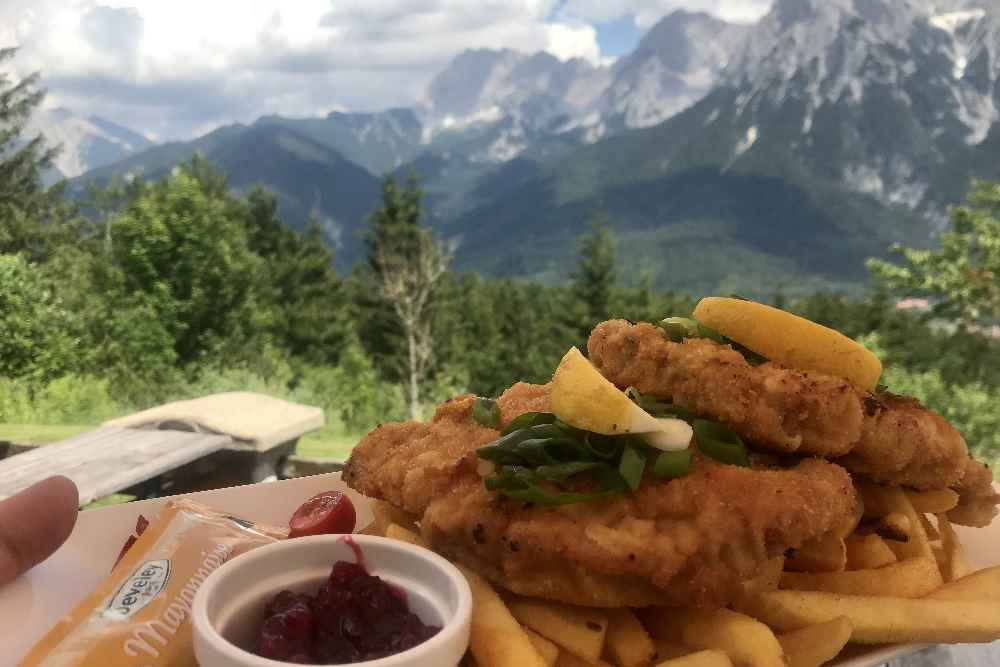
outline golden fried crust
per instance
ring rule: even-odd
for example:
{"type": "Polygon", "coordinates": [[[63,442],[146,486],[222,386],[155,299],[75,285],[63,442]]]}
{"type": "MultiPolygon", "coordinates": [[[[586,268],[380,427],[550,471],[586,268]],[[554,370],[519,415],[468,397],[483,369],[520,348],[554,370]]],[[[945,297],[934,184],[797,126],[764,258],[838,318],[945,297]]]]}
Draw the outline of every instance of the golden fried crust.
{"type": "Polygon", "coordinates": [[[750,365],[739,352],[705,339],[688,339],[681,343],[669,342],[658,328],[646,323],[634,325],[622,320],[603,322],[594,329],[588,342],[589,358],[603,375],[620,387],[634,386],[642,393],[668,399],[678,404],[728,424],[753,442],[782,453],[801,453],[831,457],[846,454],[860,437],[864,414],[856,390],[845,380],[814,372],[803,372],[768,363],[755,367],[750,365]]]}
{"type": "MultiPolygon", "coordinates": [[[[374,430],[353,450],[343,478],[361,493],[388,501],[420,516],[421,531],[437,550],[472,567],[496,583],[515,592],[591,606],[644,605],[670,603],[725,604],[737,595],[740,582],[756,574],[767,559],[823,534],[852,515],[856,502],[849,475],[839,466],[814,458],[789,469],[751,469],[725,465],[697,456],[690,475],[673,481],[645,480],[637,493],[561,507],[542,507],[506,499],[486,490],[476,471],[475,448],[498,437],[498,432],[478,426],[471,418],[472,397],[462,397],[441,406],[431,423],[390,424],[374,430]]],[[[499,399],[505,423],[524,411],[548,409],[548,388],[519,383],[499,399]]]]}
{"type": "Polygon", "coordinates": [[[965,462],[965,469],[961,482],[954,488],[959,494],[959,505],[948,513],[948,517],[952,522],[963,525],[977,527],[983,527],[989,525],[997,514],[1000,497],[993,484],[993,474],[987,465],[969,457],[965,462]]]}
{"type": "Polygon", "coordinates": [[[861,473],[878,482],[896,485],[905,485],[920,489],[942,488],[960,483],[966,472],[969,455],[964,439],[942,416],[928,409],[915,399],[886,392],[871,395],[859,394],[866,413],[861,437],[848,456],[839,461],[852,472],[861,473]]]}
{"type": "Polygon", "coordinates": [[[620,387],[635,386],[639,391],[667,399],[730,425],[753,445],[784,453],[796,452],[835,458],[852,472],[862,473],[878,481],[920,489],[947,488],[960,482],[967,469],[968,449],[960,434],[946,420],[913,399],[886,393],[868,394],[840,378],[781,367],[770,362],[754,367],[729,346],[702,339],[689,339],[677,344],[667,340],[655,326],[643,323],[635,325],[619,320],[605,322],[595,327],[588,344],[591,361],[609,379],[620,387]]]}

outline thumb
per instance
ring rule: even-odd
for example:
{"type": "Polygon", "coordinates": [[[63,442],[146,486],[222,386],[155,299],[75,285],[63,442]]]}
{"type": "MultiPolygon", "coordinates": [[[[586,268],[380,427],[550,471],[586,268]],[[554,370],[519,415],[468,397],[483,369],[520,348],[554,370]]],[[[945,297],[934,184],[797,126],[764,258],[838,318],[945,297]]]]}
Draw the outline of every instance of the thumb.
{"type": "Polygon", "coordinates": [[[11,497],[0,502],[0,585],[5,584],[44,560],[57,550],[70,535],[77,519],[79,496],[75,484],[65,476],[54,476],[41,481],[11,497]]]}

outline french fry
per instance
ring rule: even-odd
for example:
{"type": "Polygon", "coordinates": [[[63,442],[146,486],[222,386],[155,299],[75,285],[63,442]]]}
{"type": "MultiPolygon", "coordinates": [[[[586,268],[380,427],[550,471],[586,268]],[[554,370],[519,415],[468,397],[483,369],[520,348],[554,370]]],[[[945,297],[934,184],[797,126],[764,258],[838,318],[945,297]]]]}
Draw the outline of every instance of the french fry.
{"type": "Polygon", "coordinates": [[[742,588],[743,594],[749,595],[777,589],[784,566],[785,557],[776,557],[767,561],[757,576],[742,583],[742,588]]]}
{"type": "Polygon", "coordinates": [[[876,518],[884,516],[892,511],[892,506],[887,500],[885,493],[890,487],[886,487],[868,482],[862,482],[855,480],[855,486],[860,496],[863,506],[863,513],[866,518],[876,518]]]}
{"type": "Polygon", "coordinates": [[[918,642],[923,643],[948,643],[987,642],[1000,638],[1000,616],[995,602],[875,597],[842,595],[823,592],[781,590],[741,599],[738,608],[779,632],[797,630],[809,625],[826,622],[845,615],[853,626],[851,643],[870,644],[918,642]]]}
{"type": "Polygon", "coordinates": [[[953,509],[957,506],[959,499],[958,493],[950,489],[934,489],[936,490],[920,491],[908,490],[905,492],[913,507],[918,513],[929,514],[940,514],[945,513],[953,509]]]}
{"type": "Polygon", "coordinates": [[[385,537],[408,543],[426,548],[430,548],[422,536],[408,529],[394,523],[388,525],[385,531],[385,537]]]}
{"type": "Polygon", "coordinates": [[[695,653],[691,653],[684,656],[666,660],[657,664],[656,667],[733,667],[733,663],[729,658],[726,653],[716,650],[703,650],[695,653]]]}
{"type": "Polygon", "coordinates": [[[873,533],[893,542],[909,542],[912,531],[910,518],[905,514],[898,512],[891,512],[876,520],[861,527],[861,532],[864,534],[873,533]]]}
{"type": "Polygon", "coordinates": [[[785,667],[785,661],[782,649],[770,628],[751,617],[727,609],[707,610],[686,608],[675,610],[671,620],[681,628],[684,644],[699,649],[714,649],[724,652],[734,663],[750,667],[785,667]]]}
{"type": "Polygon", "coordinates": [[[972,569],[966,560],[959,540],[946,514],[938,514],[937,518],[944,554],[944,565],[940,571],[944,581],[949,582],[959,579],[971,573],[972,569]]]}
{"type": "Polygon", "coordinates": [[[384,535],[389,525],[394,523],[414,532],[419,532],[417,525],[417,517],[385,501],[379,500],[373,500],[371,506],[373,514],[373,525],[377,526],[380,530],[379,534],[384,535]]]}
{"type": "Polygon", "coordinates": [[[567,651],[591,663],[596,663],[602,655],[608,620],[604,613],[591,609],[531,598],[518,597],[511,600],[508,605],[511,612],[520,622],[558,645],[567,651]]]}
{"type": "Polygon", "coordinates": [[[472,591],[473,605],[470,627],[470,649],[478,664],[483,667],[548,667],[548,664],[535,648],[528,636],[487,581],[464,566],[456,565],[466,578],[472,591]]]}
{"type": "Polygon", "coordinates": [[[1000,566],[995,566],[974,572],[954,581],[946,584],[927,596],[928,599],[943,600],[976,601],[989,601],[1000,602],[1000,566]]]}
{"type": "Polygon", "coordinates": [[[654,643],[656,654],[653,660],[658,662],[691,654],[693,650],[682,643],[663,639],[655,639],[654,643]]]}
{"type": "Polygon", "coordinates": [[[932,551],[942,576],[942,579],[945,580],[945,573],[948,568],[948,557],[943,547],[938,545],[932,545],[932,551]]]}
{"type": "Polygon", "coordinates": [[[683,644],[683,633],[681,627],[673,623],[673,619],[678,609],[674,607],[650,607],[636,610],[639,617],[648,632],[655,641],[661,640],[673,644],[683,644]]]}
{"type": "Polygon", "coordinates": [[[605,640],[607,653],[619,667],[638,667],[649,664],[651,660],[655,657],[656,651],[651,638],[633,612],[629,608],[608,609],[608,625],[605,640]]]}
{"type": "Polygon", "coordinates": [[[886,502],[891,506],[891,513],[898,513],[903,515],[908,519],[909,541],[897,544],[895,550],[897,555],[900,559],[924,556],[933,558],[928,538],[911,503],[903,491],[897,487],[882,487],[886,502]]]}
{"type": "Polygon", "coordinates": [[[602,659],[595,662],[589,662],[565,650],[560,650],[554,667],[615,667],[602,659]]]}
{"type": "Polygon", "coordinates": [[[918,512],[918,517],[926,535],[929,541],[935,541],[940,539],[940,535],[938,531],[930,521],[926,514],[918,512]]]}
{"type": "Polygon", "coordinates": [[[556,663],[560,651],[558,647],[552,642],[538,634],[529,628],[523,628],[530,641],[541,656],[550,667],[556,663]]]}
{"type": "Polygon", "coordinates": [[[846,566],[846,550],[843,538],[832,535],[829,535],[807,542],[797,549],[785,560],[784,569],[799,572],[835,572],[844,570],[846,566]]]}
{"type": "Polygon", "coordinates": [[[847,570],[860,570],[880,568],[894,563],[898,560],[883,538],[876,534],[868,535],[851,535],[845,541],[847,552],[847,570]]]}
{"type": "Polygon", "coordinates": [[[820,591],[849,595],[915,598],[923,597],[940,587],[941,579],[937,563],[933,558],[919,557],[904,560],[881,568],[829,573],[804,573],[786,572],[782,573],[780,588],[785,589],[820,591]]]}
{"type": "Polygon", "coordinates": [[[789,667],[817,667],[837,656],[851,638],[852,626],[846,617],[841,616],[828,622],[812,625],[777,636],[787,658],[789,667]]]}

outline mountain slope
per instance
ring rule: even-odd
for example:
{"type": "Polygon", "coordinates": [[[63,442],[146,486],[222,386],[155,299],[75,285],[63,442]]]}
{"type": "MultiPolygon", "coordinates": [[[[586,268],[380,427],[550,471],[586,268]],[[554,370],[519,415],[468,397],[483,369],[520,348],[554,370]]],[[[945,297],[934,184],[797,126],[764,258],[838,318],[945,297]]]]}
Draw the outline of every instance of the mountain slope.
{"type": "Polygon", "coordinates": [[[256,121],[255,125],[275,125],[291,129],[327,146],[376,175],[382,175],[415,158],[422,149],[423,124],[413,109],[392,109],[378,113],[356,113],[332,112],[323,118],[286,118],[279,116],[265,116],[256,121]]]}
{"type": "Polygon", "coordinates": [[[364,220],[377,204],[381,191],[378,179],[326,146],[290,129],[275,125],[263,124],[249,127],[239,125],[227,126],[194,141],[165,144],[106,168],[93,171],[72,182],[77,193],[89,182],[105,183],[114,175],[139,174],[152,179],[163,177],[177,164],[188,160],[197,152],[220,167],[228,177],[231,187],[239,191],[260,184],[278,194],[281,217],[292,226],[302,229],[313,214],[319,219],[327,237],[335,246],[338,265],[347,266],[357,260],[362,250],[362,235],[364,220]]]}
{"type": "Polygon", "coordinates": [[[646,127],[660,123],[703,98],[714,86],[733,54],[738,51],[750,30],[748,26],[730,24],[705,13],[694,13],[678,10],[667,16],[649,30],[634,51],[614,64],[611,85],[603,93],[599,105],[604,122],[613,131],[646,127]]]}
{"type": "Polygon", "coordinates": [[[529,275],[549,279],[564,279],[573,263],[576,236],[586,231],[588,219],[598,212],[613,220],[628,283],[647,270],[659,287],[704,293],[730,290],[751,296],[770,296],[776,291],[799,292],[825,288],[856,290],[867,280],[863,261],[870,256],[884,256],[890,242],[902,240],[917,244],[930,237],[926,221],[904,209],[890,210],[870,196],[855,194],[835,182],[823,181],[783,155],[758,148],[754,163],[730,164],[729,144],[739,137],[702,134],[705,110],[727,91],[721,91],[659,126],[627,133],[581,148],[486,198],[489,203],[476,208],[443,229],[461,240],[459,265],[494,274],[529,275]]]}
{"type": "Polygon", "coordinates": [[[48,182],[77,176],[89,170],[110,164],[150,147],[153,143],[138,133],[97,116],[81,117],[65,109],[35,111],[26,127],[26,135],[31,136],[41,133],[49,145],[61,147],[55,161],[54,171],[45,177],[48,182]]]}
{"type": "Polygon", "coordinates": [[[899,204],[941,219],[946,205],[962,199],[973,175],[988,177],[999,172],[984,163],[983,154],[995,154],[1000,104],[1000,25],[997,11],[986,12],[989,0],[979,3],[960,0],[779,0],[735,58],[723,81],[735,92],[716,108],[720,115],[707,129],[719,132],[719,122],[755,135],[757,141],[784,142],[789,152],[814,172],[890,204],[899,204]]]}

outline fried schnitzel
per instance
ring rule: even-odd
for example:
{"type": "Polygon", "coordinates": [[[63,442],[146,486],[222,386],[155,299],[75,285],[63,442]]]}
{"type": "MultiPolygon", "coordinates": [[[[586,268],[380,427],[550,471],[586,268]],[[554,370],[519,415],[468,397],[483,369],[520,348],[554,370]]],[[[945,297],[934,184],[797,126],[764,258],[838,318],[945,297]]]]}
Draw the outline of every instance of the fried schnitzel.
{"type": "MultiPolygon", "coordinates": [[[[720,464],[696,453],[689,475],[668,481],[646,476],[636,492],[553,508],[512,500],[487,490],[477,470],[476,449],[498,438],[499,431],[480,425],[471,418],[475,397],[468,394],[440,405],[431,422],[389,423],[374,430],[353,449],[342,478],[360,493],[386,501],[418,516],[422,533],[436,550],[468,566],[509,591],[590,606],[641,606],[660,604],[724,605],[738,595],[740,583],[756,575],[768,560],[853,520],[857,499],[849,476],[841,467],[819,459],[806,459],[789,468],[741,467],[720,464]]],[[[526,411],[550,411],[549,387],[519,383],[508,389],[498,401],[504,425],[526,411]]]]}
{"type": "Polygon", "coordinates": [[[632,324],[623,320],[611,320],[596,326],[588,342],[589,358],[602,374],[619,387],[635,386],[640,392],[661,398],[727,424],[755,446],[781,453],[814,455],[836,460],[849,470],[883,483],[909,486],[917,489],[956,488],[964,501],[974,499],[991,515],[997,501],[988,469],[971,458],[962,435],[942,417],[911,398],[885,392],[867,393],[841,378],[817,372],[796,370],[768,362],[754,367],[734,348],[707,339],[689,338],[680,343],[669,341],[657,327],[646,323],[632,324]]]}

